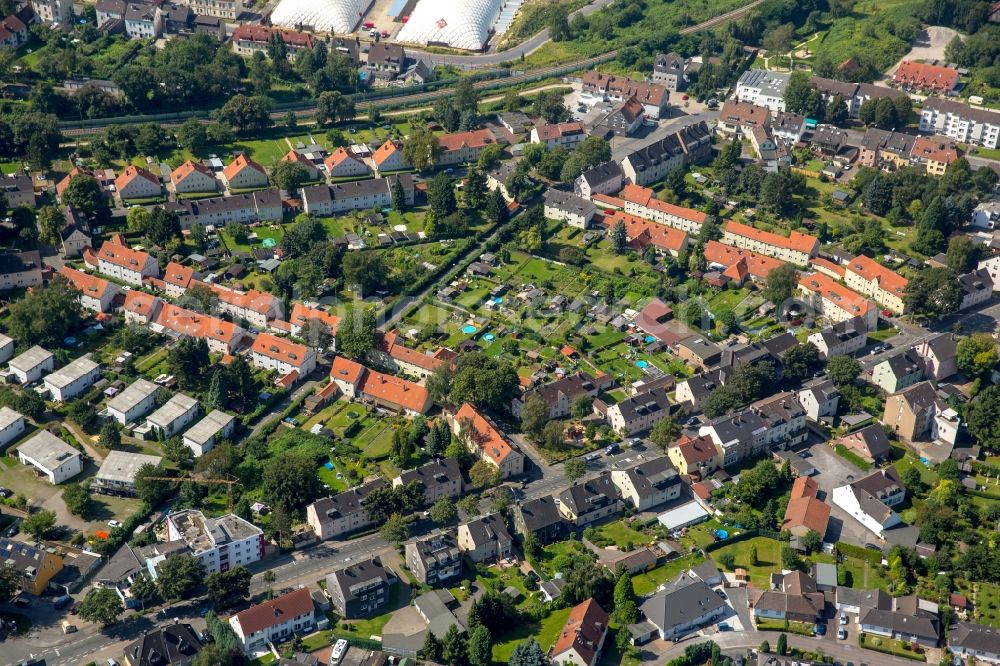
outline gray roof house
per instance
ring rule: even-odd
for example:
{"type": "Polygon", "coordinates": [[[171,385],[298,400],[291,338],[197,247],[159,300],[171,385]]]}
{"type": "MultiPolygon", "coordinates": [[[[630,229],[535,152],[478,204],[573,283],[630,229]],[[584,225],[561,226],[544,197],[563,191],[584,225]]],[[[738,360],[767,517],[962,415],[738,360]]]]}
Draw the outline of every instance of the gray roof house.
{"type": "Polygon", "coordinates": [[[950,628],[948,639],[948,649],[952,654],[962,657],[971,657],[977,660],[1000,661],[1000,630],[992,627],[965,622],[959,622],[950,628]]]}
{"type": "MultiPolygon", "coordinates": [[[[683,573],[673,582],[665,586],[642,602],[640,610],[644,619],[652,625],[659,638],[665,640],[675,639],[720,616],[725,612],[726,604],[704,581],[683,573]]],[[[650,636],[638,636],[633,632],[633,642],[641,642],[650,636]]]]}
{"type": "Polygon", "coordinates": [[[457,534],[459,549],[474,562],[482,562],[488,560],[509,558],[512,554],[513,540],[508,530],[503,518],[500,514],[490,514],[459,525],[457,534]]]}

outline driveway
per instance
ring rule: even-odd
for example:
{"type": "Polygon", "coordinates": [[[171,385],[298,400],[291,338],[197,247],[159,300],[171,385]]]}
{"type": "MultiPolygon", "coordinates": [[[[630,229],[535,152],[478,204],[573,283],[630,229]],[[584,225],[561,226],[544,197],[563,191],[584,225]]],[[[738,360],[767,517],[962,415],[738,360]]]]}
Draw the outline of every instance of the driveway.
{"type": "Polygon", "coordinates": [[[862,477],[864,473],[838,454],[826,442],[810,447],[811,454],[809,461],[818,472],[813,476],[819,486],[823,499],[831,506],[831,513],[825,541],[830,542],[840,541],[860,545],[873,541],[875,537],[861,524],[832,502],[832,492],[834,488],[862,477]]]}

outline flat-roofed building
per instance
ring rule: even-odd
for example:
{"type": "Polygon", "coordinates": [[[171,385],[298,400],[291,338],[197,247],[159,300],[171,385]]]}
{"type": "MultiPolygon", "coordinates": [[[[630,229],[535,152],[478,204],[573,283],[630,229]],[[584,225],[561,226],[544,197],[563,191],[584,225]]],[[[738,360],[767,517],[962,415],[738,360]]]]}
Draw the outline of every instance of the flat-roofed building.
{"type": "Polygon", "coordinates": [[[100,365],[92,359],[89,353],[76,359],[62,368],[44,377],[44,386],[48,389],[53,400],[59,402],[64,402],[73,398],[90,388],[100,378],[100,365]]]}
{"type": "Polygon", "coordinates": [[[259,561],[264,554],[265,542],[263,530],[234,514],[228,514],[218,518],[206,518],[202,512],[189,509],[169,514],[166,518],[166,542],[183,541],[191,551],[192,555],[204,565],[206,574],[222,573],[236,566],[244,566],[259,561]]]}
{"type": "Polygon", "coordinates": [[[9,361],[10,371],[22,385],[34,382],[41,378],[44,373],[54,371],[55,363],[55,357],[50,351],[36,345],[9,361]]]}
{"type": "Polygon", "coordinates": [[[155,404],[155,395],[159,387],[146,379],[139,378],[110,400],[107,405],[107,413],[122,425],[126,426],[136,421],[151,411],[155,404]]]}
{"type": "Polygon", "coordinates": [[[135,496],[136,492],[135,481],[136,472],[145,465],[160,466],[163,457],[115,450],[111,450],[91,482],[91,490],[105,494],[114,495],[135,496]]]}
{"type": "Polygon", "coordinates": [[[22,464],[34,467],[41,476],[46,476],[51,484],[58,484],[82,472],[82,456],[81,452],[46,430],[42,430],[17,448],[18,458],[22,464]]]}
{"type": "Polygon", "coordinates": [[[184,433],[183,441],[186,446],[191,449],[195,457],[199,457],[210,451],[219,440],[224,440],[231,435],[235,427],[235,417],[220,410],[215,409],[184,433]]]}
{"type": "Polygon", "coordinates": [[[0,334],[0,363],[5,363],[13,357],[16,347],[15,341],[7,335],[0,334]]]}

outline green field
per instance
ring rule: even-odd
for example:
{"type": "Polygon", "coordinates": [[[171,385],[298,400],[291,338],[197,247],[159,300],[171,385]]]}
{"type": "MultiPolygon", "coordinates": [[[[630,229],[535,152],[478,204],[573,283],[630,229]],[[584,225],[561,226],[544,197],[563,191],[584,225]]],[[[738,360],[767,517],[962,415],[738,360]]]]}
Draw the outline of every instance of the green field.
{"type": "Polygon", "coordinates": [[[750,539],[729,544],[711,552],[711,557],[718,563],[721,556],[725,553],[731,553],[735,559],[735,566],[743,568],[748,570],[752,584],[767,590],[770,583],[770,574],[781,571],[781,553],[782,543],[766,537],[755,537],[750,539]],[[751,564],[749,557],[751,547],[756,547],[757,555],[757,564],[751,564]]]}
{"type": "Polygon", "coordinates": [[[554,611],[550,615],[539,622],[530,620],[520,622],[517,627],[495,638],[495,643],[493,647],[493,662],[502,664],[508,662],[513,651],[517,644],[532,637],[539,643],[545,653],[555,642],[570,613],[570,607],[554,611]]]}

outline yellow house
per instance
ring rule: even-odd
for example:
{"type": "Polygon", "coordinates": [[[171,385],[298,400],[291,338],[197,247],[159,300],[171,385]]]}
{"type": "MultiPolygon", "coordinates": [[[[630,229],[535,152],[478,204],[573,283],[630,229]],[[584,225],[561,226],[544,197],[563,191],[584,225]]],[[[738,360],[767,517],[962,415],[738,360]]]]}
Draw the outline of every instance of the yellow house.
{"type": "Polygon", "coordinates": [[[17,571],[20,577],[20,587],[23,592],[28,592],[37,596],[44,592],[50,580],[63,569],[63,561],[60,555],[37,548],[24,543],[0,537],[0,566],[11,566],[17,571]]]}

